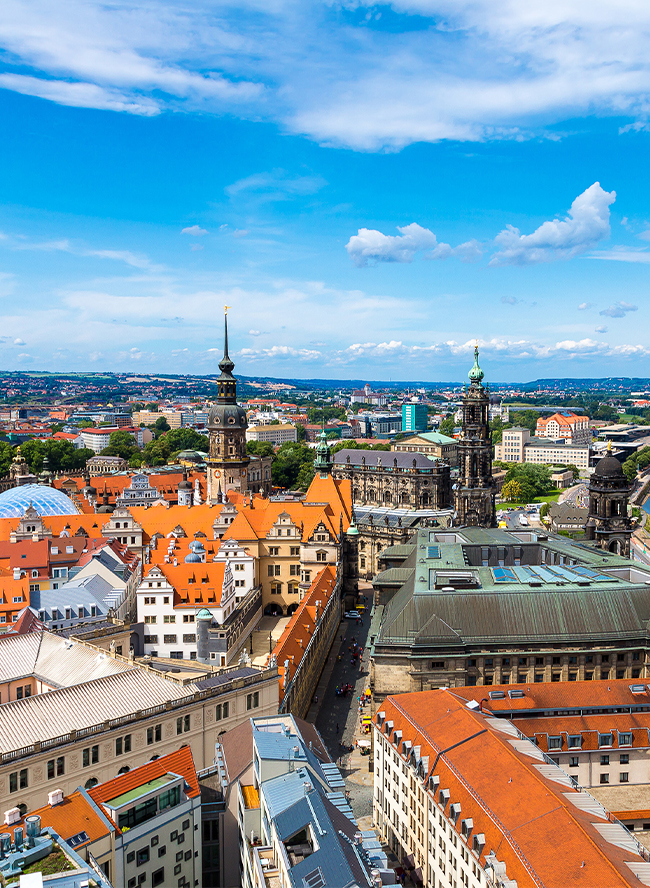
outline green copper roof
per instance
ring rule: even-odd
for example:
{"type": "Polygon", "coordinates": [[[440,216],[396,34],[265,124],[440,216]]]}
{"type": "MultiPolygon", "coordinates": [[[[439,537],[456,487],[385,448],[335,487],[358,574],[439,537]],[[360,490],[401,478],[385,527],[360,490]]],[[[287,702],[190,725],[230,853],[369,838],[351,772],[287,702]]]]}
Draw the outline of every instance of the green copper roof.
{"type": "Polygon", "coordinates": [[[478,344],[475,348],[475,357],[474,364],[470,371],[469,370],[468,376],[471,382],[480,382],[484,379],[484,374],[482,370],[479,365],[478,360],[479,351],[478,344]]]}

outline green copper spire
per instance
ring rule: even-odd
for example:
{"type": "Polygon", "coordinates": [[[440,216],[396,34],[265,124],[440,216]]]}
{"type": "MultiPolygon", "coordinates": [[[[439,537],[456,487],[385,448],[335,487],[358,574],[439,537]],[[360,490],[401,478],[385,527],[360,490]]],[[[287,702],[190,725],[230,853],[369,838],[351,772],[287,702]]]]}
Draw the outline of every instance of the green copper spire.
{"type": "Polygon", "coordinates": [[[479,349],[478,350],[478,343],[475,347],[474,358],[474,364],[468,374],[471,383],[479,383],[484,379],[484,374],[478,363],[479,349]]]}
{"type": "Polygon", "coordinates": [[[327,440],[327,436],[324,429],[322,429],[318,436],[319,442],[316,448],[316,455],[314,463],[315,470],[324,473],[329,473],[332,467],[332,462],[330,450],[327,440]]]}

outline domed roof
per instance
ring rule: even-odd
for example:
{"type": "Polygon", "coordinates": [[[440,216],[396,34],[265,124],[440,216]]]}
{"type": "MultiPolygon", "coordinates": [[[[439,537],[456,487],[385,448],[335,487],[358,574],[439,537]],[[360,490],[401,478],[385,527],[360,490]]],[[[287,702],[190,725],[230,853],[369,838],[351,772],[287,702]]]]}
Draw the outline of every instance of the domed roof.
{"type": "Polygon", "coordinates": [[[473,367],[469,370],[468,376],[471,382],[481,382],[484,377],[484,373],[480,367],[478,361],[479,349],[478,351],[478,344],[475,348],[475,358],[473,367]]]}
{"type": "Polygon", "coordinates": [[[184,559],[184,563],[201,563],[202,561],[201,557],[194,552],[189,553],[184,559]]]}
{"type": "Polygon", "coordinates": [[[217,403],[210,408],[208,419],[208,428],[213,429],[226,428],[243,429],[247,428],[247,419],[245,410],[236,403],[217,403]]]}
{"type": "Polygon", "coordinates": [[[74,515],[79,514],[79,510],[71,499],[63,492],[55,488],[36,484],[28,484],[8,489],[0,494],[0,518],[22,517],[26,509],[31,505],[42,516],[65,515],[74,515]]]}
{"type": "Polygon", "coordinates": [[[594,475],[603,476],[608,476],[625,477],[624,474],[621,463],[614,457],[609,454],[599,460],[594,470],[594,475]]]}
{"type": "Polygon", "coordinates": [[[206,608],[201,608],[196,615],[196,620],[212,620],[212,613],[206,608]]]}

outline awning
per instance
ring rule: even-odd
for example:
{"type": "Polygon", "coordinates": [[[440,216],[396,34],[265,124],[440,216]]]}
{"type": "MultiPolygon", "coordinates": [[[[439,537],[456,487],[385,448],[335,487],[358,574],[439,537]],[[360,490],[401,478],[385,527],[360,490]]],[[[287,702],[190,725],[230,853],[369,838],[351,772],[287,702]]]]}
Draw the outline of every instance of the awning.
{"type": "Polygon", "coordinates": [[[415,883],[416,885],[421,886],[423,885],[423,877],[421,867],[417,867],[411,874],[411,878],[415,883]]]}
{"type": "Polygon", "coordinates": [[[362,739],[358,740],[357,744],[359,748],[370,748],[372,744],[370,740],[365,739],[362,739]]]}
{"type": "Polygon", "coordinates": [[[368,725],[372,723],[372,719],[371,716],[364,716],[363,715],[361,724],[368,724],[368,725]]]}
{"type": "Polygon", "coordinates": [[[413,854],[408,854],[402,861],[403,866],[410,870],[415,870],[415,862],[413,854]]]}

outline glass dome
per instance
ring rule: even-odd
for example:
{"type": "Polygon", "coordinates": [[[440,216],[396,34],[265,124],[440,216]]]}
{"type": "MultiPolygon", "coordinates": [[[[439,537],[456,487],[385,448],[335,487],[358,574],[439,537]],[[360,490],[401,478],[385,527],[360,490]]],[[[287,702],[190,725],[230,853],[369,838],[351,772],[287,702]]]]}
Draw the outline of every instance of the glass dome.
{"type": "Polygon", "coordinates": [[[35,484],[29,484],[9,489],[0,494],[0,518],[22,517],[30,503],[41,516],[66,515],[74,515],[79,514],[79,510],[70,498],[64,493],[56,488],[35,484]]]}

